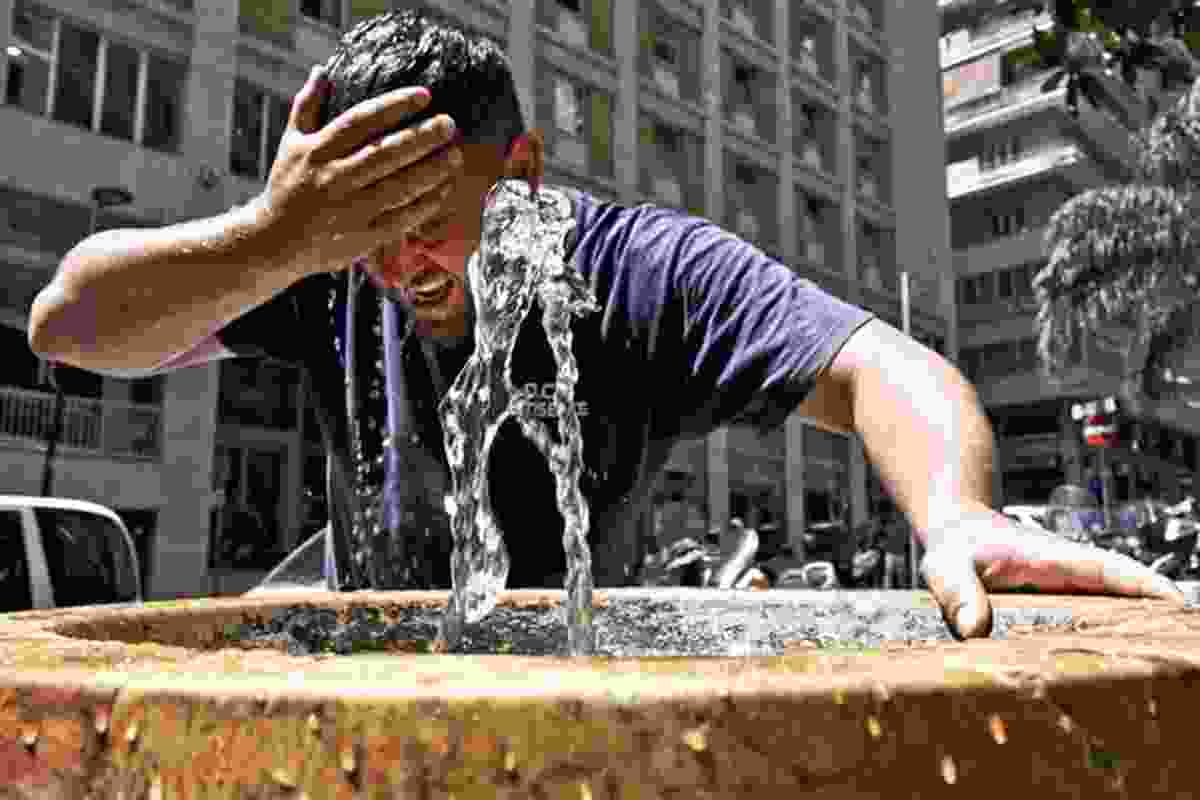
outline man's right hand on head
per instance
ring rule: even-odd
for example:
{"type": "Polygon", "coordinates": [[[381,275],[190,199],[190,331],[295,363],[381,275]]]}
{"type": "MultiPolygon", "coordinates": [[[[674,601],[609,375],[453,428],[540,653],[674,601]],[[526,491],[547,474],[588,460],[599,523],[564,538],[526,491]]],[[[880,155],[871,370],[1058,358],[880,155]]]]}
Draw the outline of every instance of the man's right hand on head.
{"type": "Polygon", "coordinates": [[[361,102],[322,127],[319,114],[327,87],[323,67],[316,67],[293,101],[289,121],[264,190],[256,202],[263,236],[288,269],[301,276],[342,268],[379,247],[398,240],[436,215],[461,167],[461,154],[450,144],[455,125],[447,115],[439,115],[415,125],[400,128],[406,117],[425,109],[431,98],[424,88],[401,88],[361,102]]]}

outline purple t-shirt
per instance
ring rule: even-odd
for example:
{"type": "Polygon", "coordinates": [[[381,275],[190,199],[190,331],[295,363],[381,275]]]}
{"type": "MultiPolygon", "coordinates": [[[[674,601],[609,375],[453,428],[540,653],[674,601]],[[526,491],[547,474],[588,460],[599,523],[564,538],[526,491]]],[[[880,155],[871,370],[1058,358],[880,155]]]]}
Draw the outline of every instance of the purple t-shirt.
{"type": "MultiPolygon", "coordinates": [[[[649,205],[624,208],[569,189],[543,186],[543,191],[563,191],[574,201],[578,221],[572,259],[598,299],[599,311],[574,322],[574,347],[580,369],[575,399],[587,406],[582,421],[585,467],[580,486],[589,502],[596,585],[619,585],[637,557],[637,520],[674,443],[736,421],[767,429],[782,423],[812,389],[815,378],[871,313],[835,298],[749,244],[704,219],[649,205]]],[[[266,356],[300,365],[307,370],[332,463],[348,465],[349,429],[342,352],[345,341],[345,274],[312,276],[220,331],[221,344],[236,354],[266,356]]],[[[498,433],[489,467],[490,495],[512,559],[509,586],[559,586],[565,568],[552,478],[541,456],[511,422],[498,433]]],[[[441,350],[433,371],[413,335],[379,359],[389,386],[406,386],[409,453],[381,453],[379,477],[390,526],[403,526],[404,515],[394,508],[419,485],[429,495],[448,489],[434,374],[451,382],[470,354],[471,344],[441,350]]],[[[536,312],[522,326],[512,359],[514,385],[553,386],[556,369],[536,312]]],[[[385,400],[384,406],[364,404],[357,419],[361,428],[397,425],[395,406],[385,400]]],[[[349,491],[350,479],[331,480],[331,525],[340,525],[338,493],[349,491]]],[[[398,336],[403,309],[397,304],[375,335],[398,336]]],[[[448,563],[431,582],[449,587],[448,563]]]]}

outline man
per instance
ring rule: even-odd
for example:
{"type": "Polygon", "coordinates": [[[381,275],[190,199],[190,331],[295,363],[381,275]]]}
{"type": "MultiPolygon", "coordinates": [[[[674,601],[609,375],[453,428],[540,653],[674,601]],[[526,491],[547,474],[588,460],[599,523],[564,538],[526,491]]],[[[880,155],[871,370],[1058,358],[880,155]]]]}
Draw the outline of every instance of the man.
{"type": "MultiPolygon", "coordinates": [[[[142,375],[237,355],[275,358],[304,366],[311,380],[329,451],[331,524],[338,541],[356,518],[374,515],[398,558],[432,565],[433,573],[402,567],[372,574],[372,585],[448,585],[444,518],[430,554],[404,550],[430,527],[409,509],[432,504],[417,474],[447,474],[437,402],[472,350],[466,263],[480,243],[482,211],[497,180],[525,179],[536,189],[543,176],[543,140],[525,126],[508,62],[494,43],[409,11],[367,20],[348,33],[327,69],[316,68],[297,99],[264,192],[249,205],[220,216],[161,229],[102,232],[75,246],[32,308],[29,342],[40,356],[109,374],[142,375]],[[346,268],[357,261],[371,278],[363,282],[346,268]],[[350,393],[343,387],[350,364],[370,365],[349,377],[350,393]]],[[[627,584],[637,560],[636,521],[674,442],[738,420],[776,426],[795,410],[831,429],[854,432],[927,546],[924,573],[953,633],[966,637],[989,633],[992,611],[984,590],[1035,584],[1045,590],[1077,590],[1180,599],[1174,586],[1127,559],[1066,544],[1018,527],[989,509],[993,436],[970,386],[948,362],[864,311],[835,299],[752,246],[704,220],[655,206],[619,207],[570,189],[543,186],[546,198],[571,202],[577,222],[569,253],[601,309],[573,326],[580,375],[576,398],[585,404],[583,490],[591,508],[591,544],[597,586],[627,584]]],[[[489,468],[490,495],[513,562],[508,586],[560,586],[565,568],[552,480],[541,456],[511,424],[498,434],[489,468]]],[[[513,354],[514,384],[540,389],[554,380],[553,363],[536,315],[529,316],[513,354]]]]}

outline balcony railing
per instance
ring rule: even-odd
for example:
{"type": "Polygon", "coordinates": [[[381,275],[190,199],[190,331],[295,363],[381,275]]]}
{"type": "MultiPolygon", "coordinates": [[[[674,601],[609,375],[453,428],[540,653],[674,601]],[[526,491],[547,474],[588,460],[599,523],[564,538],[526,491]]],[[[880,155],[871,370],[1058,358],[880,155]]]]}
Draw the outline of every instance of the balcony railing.
{"type": "MultiPolygon", "coordinates": [[[[1053,72],[1046,70],[1016,84],[1001,88],[977,100],[966,103],[945,112],[945,127],[948,133],[960,133],[959,129],[971,124],[981,122],[983,117],[993,113],[1003,112],[1004,118],[1017,118],[1039,107],[1062,106],[1066,95],[1064,87],[1048,93],[1042,90],[1042,85],[1053,72]]],[[[998,118],[992,122],[997,125],[1004,120],[998,118]]]]}
{"type": "MultiPolygon", "coordinates": [[[[67,396],[64,400],[63,422],[59,442],[63,449],[113,456],[153,459],[161,455],[161,409],[154,405],[107,403],[97,399],[67,396]]],[[[12,387],[0,387],[0,438],[34,446],[43,444],[53,429],[56,398],[55,394],[12,387]]]]}

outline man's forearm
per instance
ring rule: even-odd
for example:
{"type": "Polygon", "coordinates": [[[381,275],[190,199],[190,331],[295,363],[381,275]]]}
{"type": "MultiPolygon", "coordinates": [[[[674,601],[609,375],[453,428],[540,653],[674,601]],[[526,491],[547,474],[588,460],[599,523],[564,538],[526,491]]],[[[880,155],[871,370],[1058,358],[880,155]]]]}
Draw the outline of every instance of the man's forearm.
{"type": "Polygon", "coordinates": [[[854,367],[846,372],[853,430],[861,437],[870,460],[923,540],[963,514],[990,509],[992,502],[992,471],[994,467],[994,436],[973,388],[948,361],[887,325],[873,324],[860,331],[869,338],[860,342],[857,335],[847,344],[854,367]]]}
{"type": "Polygon", "coordinates": [[[104,231],[89,238],[68,252],[53,280],[37,297],[30,314],[29,345],[41,356],[90,370],[134,370],[151,368],[171,356],[188,349],[232,319],[267,300],[298,279],[256,231],[256,208],[248,205],[221,215],[157,229],[104,231]]]}

